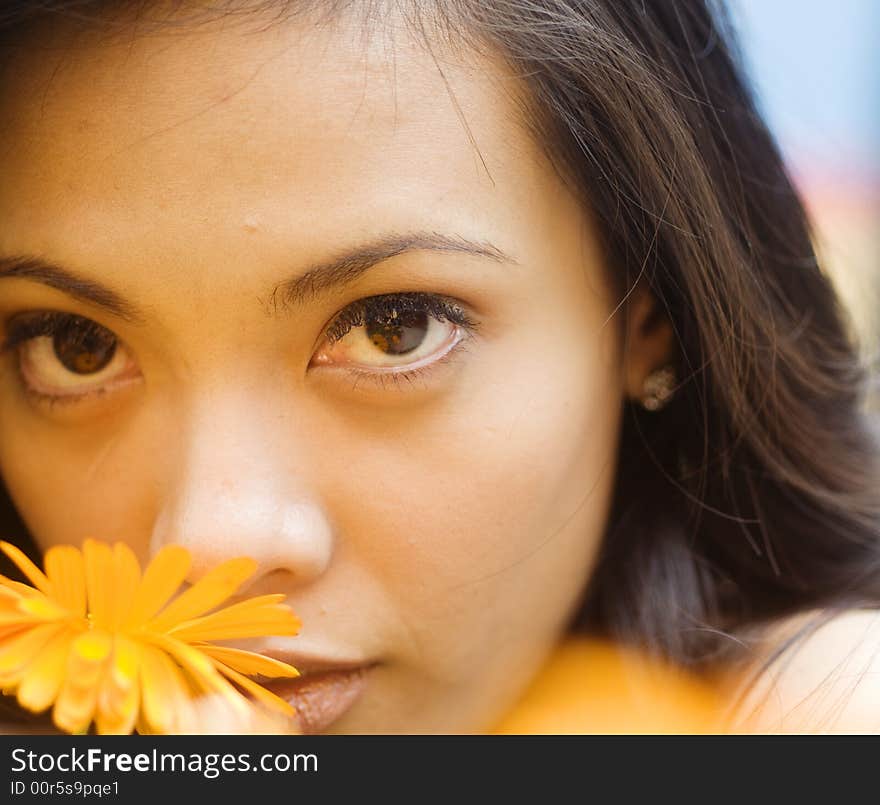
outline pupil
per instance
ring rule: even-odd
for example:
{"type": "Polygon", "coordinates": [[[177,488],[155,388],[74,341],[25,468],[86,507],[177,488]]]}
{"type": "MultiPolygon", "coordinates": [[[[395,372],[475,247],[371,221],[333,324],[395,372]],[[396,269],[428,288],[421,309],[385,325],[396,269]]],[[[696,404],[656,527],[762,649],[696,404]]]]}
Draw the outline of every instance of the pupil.
{"type": "Polygon", "coordinates": [[[376,319],[367,325],[367,332],[370,339],[376,346],[391,355],[403,355],[418,347],[424,339],[428,326],[428,313],[424,311],[403,311],[393,310],[390,314],[376,319]]]}
{"type": "Polygon", "coordinates": [[[76,338],[71,338],[62,333],[57,333],[52,340],[55,353],[60,362],[70,371],[79,374],[89,374],[99,371],[109,364],[115,353],[117,343],[114,337],[109,338],[94,334],[90,334],[76,338]]]}

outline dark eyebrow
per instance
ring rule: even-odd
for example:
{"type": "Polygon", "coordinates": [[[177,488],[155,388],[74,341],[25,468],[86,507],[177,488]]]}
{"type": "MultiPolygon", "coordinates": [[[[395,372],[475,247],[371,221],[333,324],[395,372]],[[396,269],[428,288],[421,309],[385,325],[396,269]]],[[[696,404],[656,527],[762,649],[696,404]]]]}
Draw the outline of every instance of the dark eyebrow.
{"type": "Polygon", "coordinates": [[[300,276],[280,283],[271,292],[268,305],[276,313],[280,304],[282,310],[302,305],[333,288],[340,288],[352,282],[379,263],[408,252],[424,251],[454,252],[474,255],[500,262],[514,263],[518,262],[489,242],[475,242],[457,235],[448,235],[432,232],[421,232],[402,235],[389,235],[360,246],[326,262],[312,265],[300,276]]]}
{"type": "Polygon", "coordinates": [[[79,300],[91,303],[127,321],[142,323],[144,318],[137,308],[126,301],[117,293],[104,285],[78,275],[72,271],[38,257],[28,255],[10,256],[0,256],[0,279],[11,277],[27,279],[58,289],[79,300]]]}
{"type": "MultiPolygon", "coordinates": [[[[301,275],[281,282],[270,291],[266,308],[273,313],[299,306],[332,289],[347,285],[381,262],[411,251],[434,251],[470,254],[515,265],[517,261],[489,242],[476,242],[457,235],[447,235],[434,232],[421,232],[403,235],[388,235],[351,249],[327,261],[309,266],[301,275]]],[[[36,281],[62,291],[75,298],[95,305],[126,321],[142,324],[147,317],[138,307],[124,299],[121,294],[95,281],[78,275],[69,269],[35,256],[22,255],[9,257],[0,256],[0,278],[15,277],[36,281]]]]}

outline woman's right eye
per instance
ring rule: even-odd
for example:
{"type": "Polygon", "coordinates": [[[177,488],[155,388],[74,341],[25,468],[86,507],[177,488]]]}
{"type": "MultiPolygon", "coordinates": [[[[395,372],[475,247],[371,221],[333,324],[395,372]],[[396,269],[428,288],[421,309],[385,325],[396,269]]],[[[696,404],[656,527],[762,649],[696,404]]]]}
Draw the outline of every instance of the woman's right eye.
{"type": "Polygon", "coordinates": [[[48,311],[14,318],[7,326],[8,334],[1,351],[17,350],[19,378],[26,393],[39,401],[51,404],[62,402],[75,402],[95,394],[105,393],[115,386],[138,377],[139,373],[125,348],[111,331],[99,324],[82,316],[54,311],[48,311]]]}

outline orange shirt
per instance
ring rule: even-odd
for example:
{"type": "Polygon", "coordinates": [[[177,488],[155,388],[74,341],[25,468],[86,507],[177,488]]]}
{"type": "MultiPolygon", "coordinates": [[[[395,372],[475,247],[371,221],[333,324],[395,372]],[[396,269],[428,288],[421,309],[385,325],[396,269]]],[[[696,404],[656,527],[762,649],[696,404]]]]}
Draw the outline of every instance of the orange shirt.
{"type": "Polygon", "coordinates": [[[492,732],[496,734],[639,734],[676,733],[699,734],[722,732],[723,697],[708,684],[682,671],[645,657],[634,650],[618,647],[610,643],[582,638],[572,638],[567,640],[552,654],[545,667],[520,700],[492,732]]]}

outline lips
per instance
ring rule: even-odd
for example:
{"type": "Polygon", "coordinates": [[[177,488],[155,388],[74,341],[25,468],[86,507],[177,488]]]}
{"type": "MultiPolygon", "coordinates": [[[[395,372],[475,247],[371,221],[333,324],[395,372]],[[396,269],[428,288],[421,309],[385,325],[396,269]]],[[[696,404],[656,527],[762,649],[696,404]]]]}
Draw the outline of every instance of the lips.
{"type": "Polygon", "coordinates": [[[259,653],[293,666],[300,672],[300,676],[292,679],[279,678],[258,680],[260,685],[286,701],[295,709],[297,726],[303,734],[315,734],[323,732],[348,711],[362,694],[368,682],[370,670],[379,664],[377,661],[332,650],[328,647],[302,646],[293,651],[277,646],[252,647],[259,653]]]}
{"type": "Polygon", "coordinates": [[[316,734],[322,732],[349,710],[362,693],[366,685],[366,677],[367,665],[354,668],[344,668],[307,672],[295,679],[271,681],[262,685],[289,702],[296,711],[296,718],[300,731],[305,734],[316,734]]]}

